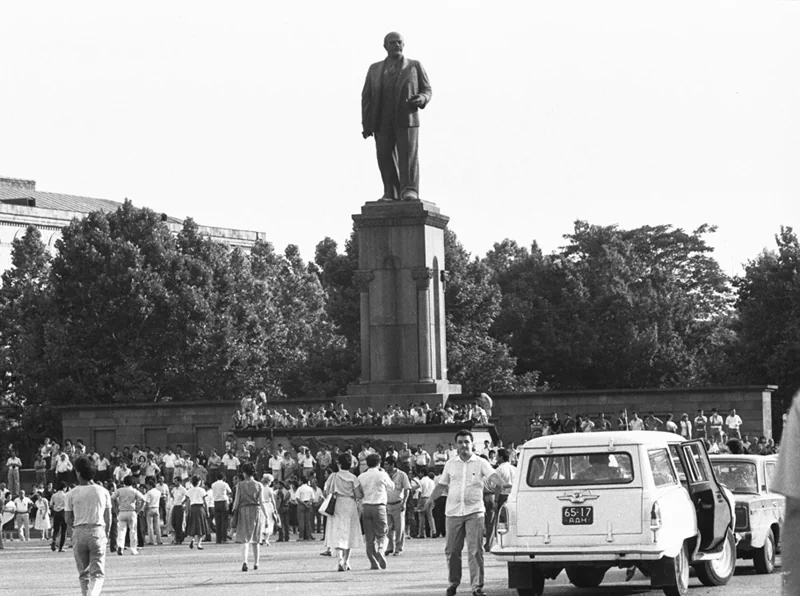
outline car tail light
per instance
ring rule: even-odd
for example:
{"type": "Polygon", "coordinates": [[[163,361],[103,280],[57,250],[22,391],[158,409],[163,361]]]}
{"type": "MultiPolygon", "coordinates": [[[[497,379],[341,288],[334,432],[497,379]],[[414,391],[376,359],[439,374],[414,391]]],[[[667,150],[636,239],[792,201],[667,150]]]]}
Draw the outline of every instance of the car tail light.
{"type": "Polygon", "coordinates": [[[509,532],[508,512],[507,507],[504,504],[499,511],[496,530],[497,534],[503,535],[509,532]]]}
{"type": "Polygon", "coordinates": [[[655,531],[659,530],[662,526],[662,519],[661,515],[660,508],[657,501],[652,504],[650,516],[650,527],[651,531],[655,531]]]}
{"type": "Polygon", "coordinates": [[[749,530],[750,522],[750,515],[749,508],[745,505],[735,505],[735,530],[740,531],[744,531],[749,530]]]}

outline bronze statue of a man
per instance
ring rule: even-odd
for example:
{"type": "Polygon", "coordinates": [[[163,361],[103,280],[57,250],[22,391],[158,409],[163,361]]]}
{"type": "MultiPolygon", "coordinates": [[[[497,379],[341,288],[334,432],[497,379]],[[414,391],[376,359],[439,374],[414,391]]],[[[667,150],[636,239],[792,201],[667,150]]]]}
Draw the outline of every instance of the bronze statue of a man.
{"type": "Polygon", "coordinates": [[[420,62],[403,57],[404,39],[399,33],[391,32],[384,37],[384,47],[387,52],[387,59],[370,65],[362,93],[362,134],[365,139],[374,135],[378,162],[384,187],[383,200],[419,200],[418,138],[419,120],[419,110],[425,107],[431,99],[432,91],[428,77],[420,62]]]}

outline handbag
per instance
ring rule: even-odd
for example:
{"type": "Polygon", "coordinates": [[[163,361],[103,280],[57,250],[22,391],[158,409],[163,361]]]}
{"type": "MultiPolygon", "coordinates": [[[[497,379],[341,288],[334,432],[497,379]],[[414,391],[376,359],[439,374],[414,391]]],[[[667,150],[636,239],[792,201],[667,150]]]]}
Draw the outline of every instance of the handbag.
{"type": "Polygon", "coordinates": [[[321,506],[319,511],[324,515],[330,517],[334,515],[336,500],[336,496],[333,494],[328,494],[322,502],[321,506]]]}
{"type": "MultiPolygon", "coordinates": [[[[335,494],[332,492],[324,498],[320,506],[319,511],[322,515],[329,517],[333,516],[335,511],[336,498],[335,494]]],[[[331,490],[333,490],[334,480],[331,485],[331,490]]]]}

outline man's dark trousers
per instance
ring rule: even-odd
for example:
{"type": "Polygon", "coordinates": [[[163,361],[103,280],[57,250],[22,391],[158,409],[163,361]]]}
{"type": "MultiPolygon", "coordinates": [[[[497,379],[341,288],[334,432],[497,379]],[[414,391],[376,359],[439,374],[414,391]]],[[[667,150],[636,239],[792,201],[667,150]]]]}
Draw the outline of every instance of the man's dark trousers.
{"type": "Polygon", "coordinates": [[[183,505],[177,505],[173,507],[171,516],[174,533],[174,539],[176,544],[182,544],[184,539],[184,530],[183,526],[184,516],[184,509],[183,505]]]}
{"type": "Polygon", "coordinates": [[[214,501],[214,512],[216,531],[216,543],[222,543],[227,541],[228,515],[228,505],[227,501],[214,501]]]}
{"type": "Polygon", "coordinates": [[[67,525],[65,519],[65,511],[53,511],[53,532],[52,545],[56,546],[56,536],[59,536],[59,542],[58,549],[62,550],[65,543],[67,529],[67,525]]]}

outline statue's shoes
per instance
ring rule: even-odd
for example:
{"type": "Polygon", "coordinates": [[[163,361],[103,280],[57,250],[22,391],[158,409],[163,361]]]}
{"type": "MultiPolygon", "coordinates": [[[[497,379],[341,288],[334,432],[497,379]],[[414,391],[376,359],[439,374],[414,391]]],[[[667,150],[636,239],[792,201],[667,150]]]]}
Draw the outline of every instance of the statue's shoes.
{"type": "Polygon", "coordinates": [[[415,200],[419,200],[418,194],[416,192],[412,191],[405,191],[402,196],[402,200],[406,200],[408,201],[415,200]]]}

